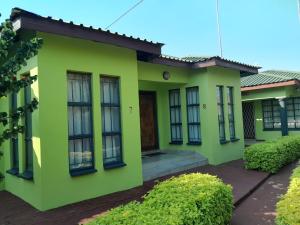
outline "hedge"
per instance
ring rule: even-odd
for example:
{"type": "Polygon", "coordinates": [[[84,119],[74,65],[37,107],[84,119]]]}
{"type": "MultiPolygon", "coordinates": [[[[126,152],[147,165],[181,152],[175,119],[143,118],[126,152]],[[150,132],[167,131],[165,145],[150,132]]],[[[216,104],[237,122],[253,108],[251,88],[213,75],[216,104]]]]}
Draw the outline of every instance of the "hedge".
{"type": "Polygon", "coordinates": [[[217,177],[206,174],[194,173],[195,174],[182,175],[162,182],[158,184],[144,197],[144,201],[141,203],[135,201],[128,204],[111,210],[104,215],[97,218],[88,224],[91,225],[176,225],[224,225],[229,224],[231,219],[233,206],[233,200],[232,189],[230,185],[226,185],[217,177]]]}
{"type": "Polygon", "coordinates": [[[300,164],[294,171],[292,177],[291,175],[291,179],[289,187],[287,192],[281,199],[277,204],[277,210],[276,208],[277,213],[276,222],[277,225],[300,225],[300,164]]]}
{"type": "Polygon", "coordinates": [[[300,136],[288,136],[279,139],[275,141],[271,141],[252,145],[246,148],[244,155],[245,165],[246,169],[253,169],[271,173],[275,173],[279,171],[279,169],[288,164],[299,158],[300,158],[300,136]]]}

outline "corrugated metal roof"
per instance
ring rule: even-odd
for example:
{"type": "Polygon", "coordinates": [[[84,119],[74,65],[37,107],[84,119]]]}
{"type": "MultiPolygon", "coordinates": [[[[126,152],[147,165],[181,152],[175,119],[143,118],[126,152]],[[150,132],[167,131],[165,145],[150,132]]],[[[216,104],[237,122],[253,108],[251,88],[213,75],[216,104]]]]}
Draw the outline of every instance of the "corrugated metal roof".
{"type": "Polygon", "coordinates": [[[241,78],[241,87],[248,87],[261,85],[266,84],[271,84],[275,83],[284,82],[292,80],[300,80],[300,72],[287,71],[275,70],[269,70],[257,74],[244,77],[241,78]]]}
{"type": "Polygon", "coordinates": [[[189,56],[180,58],[178,57],[167,55],[161,55],[162,59],[163,58],[174,60],[181,62],[192,63],[203,62],[214,59],[219,59],[227,62],[234,63],[242,65],[247,66],[254,68],[261,68],[261,67],[253,65],[247,64],[232,60],[227,59],[217,56],[189,56]]]}
{"type": "Polygon", "coordinates": [[[124,34],[121,34],[117,32],[112,32],[109,30],[104,30],[100,28],[96,28],[92,26],[86,26],[82,24],[76,24],[72,21],[65,21],[62,19],[61,18],[57,19],[50,16],[46,17],[26,10],[16,7],[14,9],[13,7],[11,14],[10,19],[13,20],[22,15],[25,15],[33,17],[37,17],[49,20],[71,25],[77,26],[82,28],[91,30],[95,31],[104,32],[118,36],[123,37],[130,39],[139,41],[152,44],[157,45],[163,46],[165,44],[158,42],[154,42],[146,39],[142,39],[138,37],[128,36],[124,34]]]}

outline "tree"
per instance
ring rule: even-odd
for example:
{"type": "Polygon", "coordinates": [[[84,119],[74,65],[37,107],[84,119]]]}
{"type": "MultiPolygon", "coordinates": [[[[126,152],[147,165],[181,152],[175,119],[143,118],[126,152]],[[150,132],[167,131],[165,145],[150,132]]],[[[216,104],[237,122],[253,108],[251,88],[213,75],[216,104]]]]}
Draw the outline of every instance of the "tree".
{"type": "MultiPolygon", "coordinates": [[[[17,93],[24,88],[30,85],[37,80],[37,75],[33,76],[27,75],[28,76],[17,77],[17,73],[21,70],[22,66],[26,66],[28,60],[37,54],[42,45],[42,39],[35,37],[26,41],[18,41],[16,31],[14,31],[12,22],[7,18],[0,26],[0,101],[13,93],[17,93]]],[[[0,147],[4,141],[12,138],[16,138],[18,134],[23,132],[24,126],[20,124],[20,120],[24,115],[26,111],[32,112],[37,109],[38,103],[37,99],[33,98],[30,104],[25,105],[18,107],[15,111],[11,111],[0,109],[0,123],[3,127],[3,130],[0,134],[0,147]]],[[[0,158],[4,153],[0,151],[0,158]]]]}

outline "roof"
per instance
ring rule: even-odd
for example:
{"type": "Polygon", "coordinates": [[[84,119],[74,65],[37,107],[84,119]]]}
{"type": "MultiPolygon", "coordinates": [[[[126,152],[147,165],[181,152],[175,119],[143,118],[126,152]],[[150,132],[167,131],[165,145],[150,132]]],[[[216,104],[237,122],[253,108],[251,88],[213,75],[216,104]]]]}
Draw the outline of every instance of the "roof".
{"type": "Polygon", "coordinates": [[[241,78],[241,87],[251,87],[269,84],[272,84],[286,82],[295,80],[296,81],[300,81],[300,72],[287,71],[273,70],[269,70],[257,74],[244,77],[241,78]]]}
{"type": "Polygon", "coordinates": [[[241,74],[245,74],[246,75],[258,73],[258,69],[262,67],[247,64],[223,58],[219,56],[194,56],[182,57],[182,58],[166,55],[162,55],[157,59],[152,60],[152,62],[164,63],[168,65],[175,66],[180,66],[194,68],[204,68],[214,66],[218,66],[228,68],[236,69],[241,71],[241,74]]]}
{"type": "Polygon", "coordinates": [[[11,13],[10,18],[13,22],[16,30],[20,29],[24,29],[37,31],[56,34],[66,36],[101,42],[115,45],[149,53],[157,55],[161,55],[161,47],[165,44],[157,42],[155,43],[146,39],[142,40],[131,36],[126,36],[125,34],[113,33],[109,30],[103,30],[100,28],[95,28],[91,26],[87,27],[82,24],[76,24],[72,21],[67,22],[61,19],[55,19],[51,17],[46,17],[18,8],[13,8],[11,13]]]}
{"type": "Polygon", "coordinates": [[[30,30],[60,35],[94,41],[132,49],[137,51],[137,56],[138,60],[154,63],[173,66],[191,68],[205,68],[215,66],[239,70],[242,75],[246,75],[258,73],[260,67],[242,63],[240,62],[234,61],[216,56],[206,57],[192,56],[180,58],[176,57],[161,55],[161,49],[164,44],[157,42],[155,43],[146,39],[142,40],[139,38],[135,38],[131,36],[126,36],[125,34],[113,33],[108,30],[103,30],[100,28],[88,27],[81,24],[75,24],[71,21],[67,22],[60,19],[55,19],[51,17],[46,17],[18,8],[13,8],[11,14],[10,18],[13,22],[15,30],[30,30]]]}

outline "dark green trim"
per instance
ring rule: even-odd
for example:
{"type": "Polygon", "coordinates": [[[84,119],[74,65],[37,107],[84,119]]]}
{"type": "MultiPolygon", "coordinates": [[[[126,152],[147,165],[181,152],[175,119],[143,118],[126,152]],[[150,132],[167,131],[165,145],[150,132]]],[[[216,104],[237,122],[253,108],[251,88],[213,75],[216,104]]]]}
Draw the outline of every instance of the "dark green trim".
{"type": "Polygon", "coordinates": [[[5,172],[11,175],[18,176],[19,174],[19,169],[17,168],[12,168],[8,170],[5,172]]]}
{"type": "Polygon", "coordinates": [[[217,108],[218,112],[218,116],[219,134],[219,140],[221,144],[226,143],[227,143],[226,138],[226,131],[224,110],[224,86],[217,85],[216,87],[219,95],[220,101],[219,103],[217,98],[217,107],[218,107],[220,107],[220,110],[217,108]]]}
{"type": "Polygon", "coordinates": [[[173,145],[182,145],[183,143],[183,141],[172,141],[168,144],[173,145]]]}
{"type": "Polygon", "coordinates": [[[281,128],[263,128],[263,131],[281,131],[281,128]]]}
{"type": "Polygon", "coordinates": [[[188,143],[201,143],[202,139],[201,124],[200,106],[200,102],[199,87],[197,86],[193,86],[191,87],[187,87],[186,90],[186,107],[187,125],[188,139],[188,143]],[[198,115],[197,115],[199,122],[190,122],[189,113],[189,108],[191,107],[198,107],[198,115]],[[196,141],[191,141],[190,132],[189,126],[197,126],[198,128],[199,135],[199,139],[196,141]],[[198,96],[198,98],[196,98],[196,102],[194,103],[189,103],[188,94],[190,91],[194,91],[196,92],[196,96],[198,96]]]}
{"type": "Polygon", "coordinates": [[[281,126],[281,130],[282,136],[287,136],[288,134],[288,123],[287,118],[286,101],[283,99],[279,99],[280,111],[281,126]]]}
{"type": "MultiPolygon", "coordinates": [[[[182,120],[181,103],[181,94],[180,89],[173,89],[169,90],[169,105],[170,123],[170,130],[171,140],[170,144],[181,144],[183,143],[182,132],[182,120]],[[178,122],[172,123],[172,117],[171,109],[178,109],[179,111],[179,117],[180,121],[178,122]],[[178,93],[179,98],[177,99],[178,101],[178,105],[171,105],[171,101],[172,95],[173,94],[175,93],[178,93]],[[178,136],[177,133],[177,128],[176,131],[176,137],[179,137],[176,139],[172,139],[173,135],[173,126],[178,127],[180,127],[180,131],[178,136]]],[[[175,113],[175,118],[173,118],[176,122],[177,121],[176,112],[175,113]]],[[[173,98],[175,102],[175,98],[173,96],[173,98]]]]}
{"type": "Polygon", "coordinates": [[[194,146],[198,145],[202,145],[202,142],[200,141],[198,142],[188,142],[187,145],[196,145],[194,146]]]}
{"type": "Polygon", "coordinates": [[[127,164],[123,162],[119,162],[117,163],[107,164],[106,166],[104,163],[104,169],[107,170],[118,168],[119,168],[127,166],[127,164]]]}
{"type": "MultiPolygon", "coordinates": [[[[33,154],[32,135],[32,114],[28,108],[26,107],[25,114],[24,119],[25,117],[25,130],[24,134],[25,140],[24,139],[25,145],[25,166],[24,179],[32,179],[33,175],[33,154]]],[[[24,102],[26,106],[31,103],[31,87],[30,85],[24,88],[24,102]]]]}
{"type": "Polygon", "coordinates": [[[72,170],[70,171],[70,175],[73,177],[79,176],[86,175],[94,173],[98,172],[97,171],[97,170],[93,168],[88,169],[74,170],[72,170]]]}
{"type": "Polygon", "coordinates": [[[239,138],[234,138],[229,140],[232,142],[236,142],[240,140],[239,138]]]}
{"type": "Polygon", "coordinates": [[[31,171],[24,171],[21,175],[20,173],[18,177],[22,178],[23,179],[32,181],[33,179],[33,172],[31,171]]]}
{"type": "Polygon", "coordinates": [[[221,145],[226,144],[231,142],[228,140],[220,140],[220,144],[223,144],[221,145]]]}

